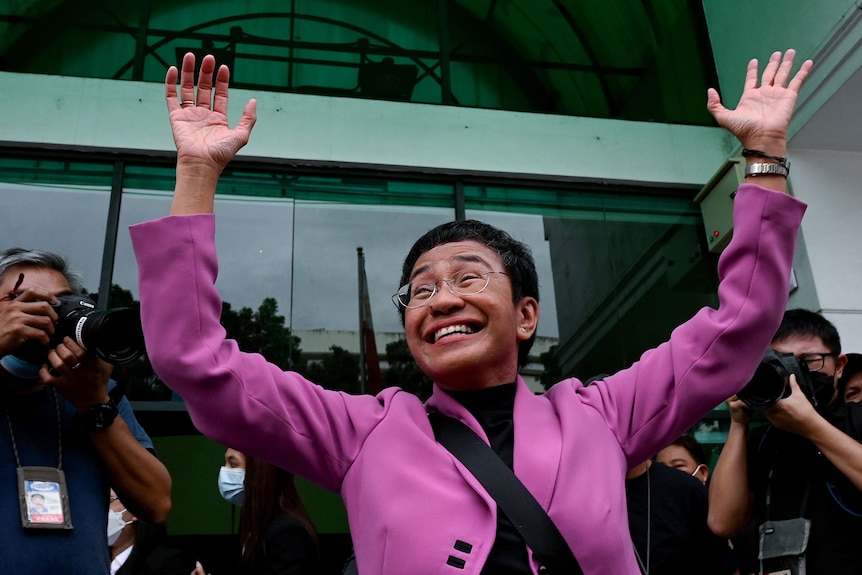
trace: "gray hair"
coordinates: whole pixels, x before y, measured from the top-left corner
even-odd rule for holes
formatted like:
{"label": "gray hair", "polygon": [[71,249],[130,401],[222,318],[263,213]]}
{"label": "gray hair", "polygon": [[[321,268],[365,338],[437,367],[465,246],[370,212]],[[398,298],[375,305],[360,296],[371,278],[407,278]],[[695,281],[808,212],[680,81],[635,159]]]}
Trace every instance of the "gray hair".
{"label": "gray hair", "polygon": [[0,253],[0,277],[3,277],[10,268],[21,265],[50,269],[60,272],[66,279],[73,293],[80,294],[83,290],[83,281],[80,274],[71,270],[66,259],[57,254],[40,250],[28,250],[21,248],[10,248]]}

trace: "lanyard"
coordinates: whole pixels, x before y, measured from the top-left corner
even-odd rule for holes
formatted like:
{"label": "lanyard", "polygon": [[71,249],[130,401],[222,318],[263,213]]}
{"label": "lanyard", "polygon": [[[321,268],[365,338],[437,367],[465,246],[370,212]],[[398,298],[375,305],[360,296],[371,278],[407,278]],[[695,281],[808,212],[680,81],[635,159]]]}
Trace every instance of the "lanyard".
{"label": "lanyard", "polygon": [[[58,454],[58,462],[57,469],[62,471],[62,436],[60,412],[56,389],[52,388],[54,402],[57,419]],[[18,449],[14,434],[10,414],[9,416],[8,407],[4,406],[4,410],[9,428],[11,441],[17,467],[22,467]]]}

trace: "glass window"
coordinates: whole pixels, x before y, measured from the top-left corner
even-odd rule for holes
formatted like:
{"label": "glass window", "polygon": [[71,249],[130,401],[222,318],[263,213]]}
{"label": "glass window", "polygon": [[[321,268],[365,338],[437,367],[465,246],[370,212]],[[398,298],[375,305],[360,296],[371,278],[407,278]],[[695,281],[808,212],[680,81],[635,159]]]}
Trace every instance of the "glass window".
{"label": "glass window", "polygon": [[537,189],[496,186],[465,186],[465,201],[470,216],[497,224],[532,246],[540,274],[542,292],[539,336],[548,335],[559,338],[554,359],[561,375],[572,375],[584,379],[603,373],[612,373],[635,362],[644,351],[666,340],[674,327],[691,317],[702,305],[716,305],[716,259],[703,244],[702,220],[699,209],[691,199],[695,194],[677,190],[658,194],[632,189]]}
{"label": "glass window", "polygon": [[114,166],[110,163],[75,162],[59,160],[0,157],[0,196],[3,202],[0,218],[0,249],[18,247],[51,251],[65,257],[73,270],[81,274],[85,289],[91,293],[98,293]]}

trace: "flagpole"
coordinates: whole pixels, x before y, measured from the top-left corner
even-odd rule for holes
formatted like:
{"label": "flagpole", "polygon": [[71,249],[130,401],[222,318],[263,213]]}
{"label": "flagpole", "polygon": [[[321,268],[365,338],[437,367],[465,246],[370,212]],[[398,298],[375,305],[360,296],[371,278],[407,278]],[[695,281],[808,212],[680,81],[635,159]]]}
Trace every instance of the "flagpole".
{"label": "flagpole", "polygon": [[366,369],[365,317],[364,290],[363,282],[364,278],[364,258],[363,247],[357,247],[358,269],[358,293],[359,315],[359,331],[358,329],[359,341],[360,393],[366,393],[366,382],[367,378]]}

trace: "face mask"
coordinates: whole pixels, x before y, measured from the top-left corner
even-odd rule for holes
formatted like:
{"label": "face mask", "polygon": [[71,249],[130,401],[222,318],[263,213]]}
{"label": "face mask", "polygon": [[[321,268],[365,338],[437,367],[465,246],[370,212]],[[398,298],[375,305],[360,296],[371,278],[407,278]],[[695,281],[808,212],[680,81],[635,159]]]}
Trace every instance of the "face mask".
{"label": "face mask", "polygon": [[699,464],[694,471],[690,474],[692,477],[696,476],[696,475],[703,466],[703,464]]}
{"label": "face mask", "polygon": [[230,468],[222,466],[219,472],[218,485],[221,496],[230,503],[242,507],[244,495],[243,491],[244,489],[245,470],[241,468]]}
{"label": "face mask", "polygon": [[862,441],[862,403],[855,402],[846,404],[847,409],[846,432],[852,437],[858,441]]}
{"label": "face mask", "polygon": [[126,509],[119,511],[109,510],[108,512],[107,531],[107,542],[109,547],[116,542],[125,526],[133,522],[131,521],[127,522],[123,520],[123,515]]}
{"label": "face mask", "polygon": [[809,377],[815,402],[816,410],[822,414],[827,410],[835,392],[835,387],[834,376],[825,374],[818,372],[810,372]]}
{"label": "face mask", "polygon": [[36,383],[40,382],[39,374],[42,364],[34,364],[23,360],[13,355],[7,355],[0,358],[0,366],[7,372],[14,377],[20,380],[25,380],[26,383]]}

